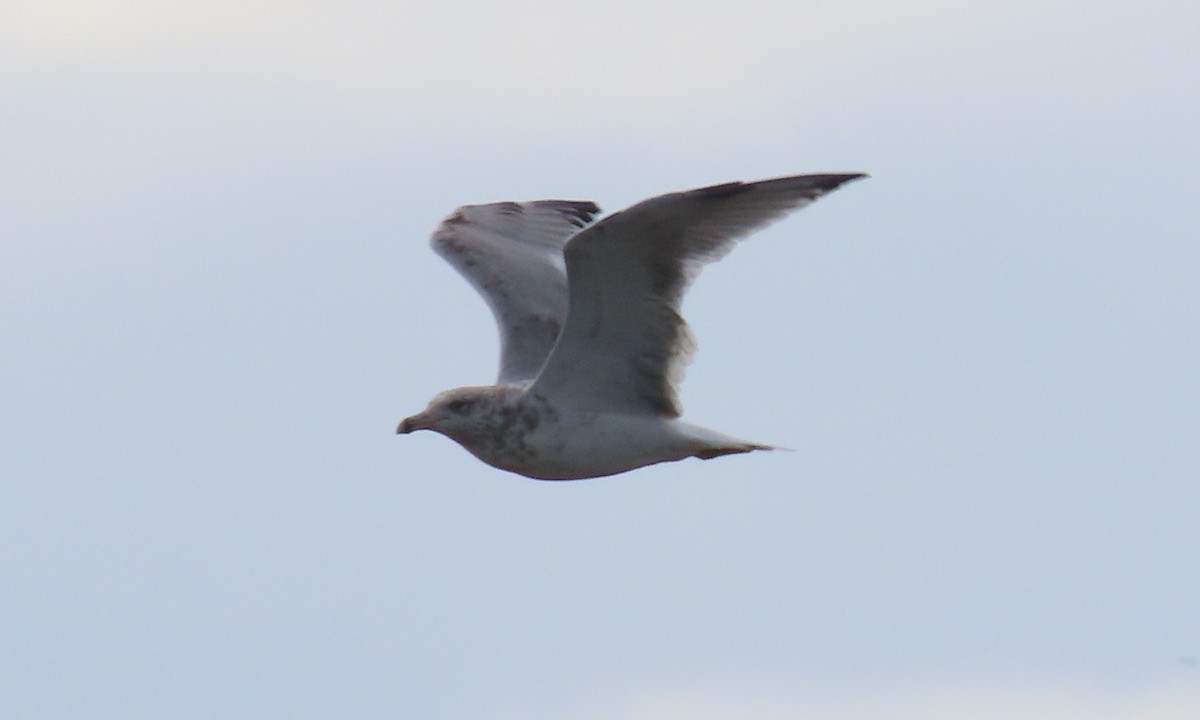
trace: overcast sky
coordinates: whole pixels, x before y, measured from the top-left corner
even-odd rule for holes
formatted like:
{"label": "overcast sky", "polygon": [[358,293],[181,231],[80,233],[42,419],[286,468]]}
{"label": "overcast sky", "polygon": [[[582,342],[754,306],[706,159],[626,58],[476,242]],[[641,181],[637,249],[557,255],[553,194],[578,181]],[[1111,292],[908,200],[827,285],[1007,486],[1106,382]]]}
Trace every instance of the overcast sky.
{"label": "overcast sky", "polygon": [[[0,708],[3,718],[446,718],[454,720],[774,720],[809,718],[1180,720],[1200,716],[1200,97],[1200,7],[1193,0],[729,2],[204,2],[6,0],[0,7]],[[491,382],[496,369],[496,334],[485,305],[426,245],[429,231],[460,203],[547,198],[593,199],[609,212],[655,194],[716,183],[824,170],[872,173],[744,243],[699,279],[684,308],[701,346],[682,389],[687,420],[792,451],[658,465],[613,478],[571,483],[534,482],[487,467],[439,435],[394,436],[395,425],[445,387]]]}

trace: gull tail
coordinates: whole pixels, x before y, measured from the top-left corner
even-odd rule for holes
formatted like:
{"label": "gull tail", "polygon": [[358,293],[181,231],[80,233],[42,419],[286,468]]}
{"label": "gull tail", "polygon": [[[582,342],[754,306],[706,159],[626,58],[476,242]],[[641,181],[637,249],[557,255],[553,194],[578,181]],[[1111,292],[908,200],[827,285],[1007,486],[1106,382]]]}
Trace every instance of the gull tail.
{"label": "gull tail", "polygon": [[728,455],[749,453],[758,450],[765,450],[770,451],[784,448],[778,448],[774,446],[754,443],[745,442],[739,444],[716,447],[709,447],[696,452],[695,457],[706,460]]}
{"label": "gull tail", "polygon": [[698,458],[706,460],[729,455],[742,454],[760,450],[770,450],[783,449],[775,446],[743,440],[702,427],[685,423],[680,423],[686,434],[694,444],[692,455]]}

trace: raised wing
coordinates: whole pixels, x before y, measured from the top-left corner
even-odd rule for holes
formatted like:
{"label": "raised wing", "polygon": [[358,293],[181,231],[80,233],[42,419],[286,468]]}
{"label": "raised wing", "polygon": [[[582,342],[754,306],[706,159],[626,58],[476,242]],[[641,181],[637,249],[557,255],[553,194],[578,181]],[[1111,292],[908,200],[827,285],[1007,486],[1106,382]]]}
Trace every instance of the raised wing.
{"label": "raised wing", "polygon": [[549,200],[521,203],[507,202],[461,207],[441,223],[431,238],[432,248],[464,276],[484,298],[493,312],[500,330],[501,352],[498,382],[502,384],[522,382],[534,378],[543,364],[563,325],[567,309],[567,293],[562,251],[567,239],[590,222],[600,209],[592,202]]}
{"label": "raised wing", "polygon": [[682,411],[676,388],[695,346],[678,306],[687,288],[704,264],[720,259],[739,240],[862,174],[824,174],[782,178],[751,183],[736,182],[651,198],[604,219],[573,237],[564,249],[569,283],[569,313],[562,334],[532,387],[559,406],[598,411],[678,417]]}

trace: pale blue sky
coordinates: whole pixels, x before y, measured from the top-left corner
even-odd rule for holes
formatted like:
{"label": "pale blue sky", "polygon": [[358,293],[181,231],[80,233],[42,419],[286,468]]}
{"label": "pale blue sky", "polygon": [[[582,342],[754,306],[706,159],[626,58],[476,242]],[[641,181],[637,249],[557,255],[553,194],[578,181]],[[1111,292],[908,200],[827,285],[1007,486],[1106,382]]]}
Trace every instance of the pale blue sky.
{"label": "pale blue sky", "polygon": [[[1200,94],[1200,11],[1194,2],[851,2],[381,3],[97,3],[8,0],[0,15],[0,376],[5,384],[0,412],[0,716],[16,718],[446,718],[466,720],[977,718],[1181,720],[1200,713],[1200,288]],[[663,465],[596,482],[542,484],[495,471],[434,434],[397,438],[392,429],[439,390],[494,377],[496,338],[486,306],[425,244],[437,221],[463,202],[554,197],[593,199],[609,212],[659,192],[817,170],[873,173],[747,242],[701,277],[684,307],[701,346],[682,391],[688,420],[796,451]]]}

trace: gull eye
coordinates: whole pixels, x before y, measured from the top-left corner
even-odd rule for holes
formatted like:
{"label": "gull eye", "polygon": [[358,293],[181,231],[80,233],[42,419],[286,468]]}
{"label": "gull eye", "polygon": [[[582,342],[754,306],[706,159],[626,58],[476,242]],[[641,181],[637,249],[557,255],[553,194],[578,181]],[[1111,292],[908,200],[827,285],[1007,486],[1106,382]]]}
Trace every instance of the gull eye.
{"label": "gull eye", "polygon": [[462,399],[457,399],[447,403],[447,408],[452,412],[457,413],[461,413],[466,409],[468,402]]}

